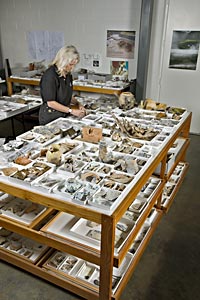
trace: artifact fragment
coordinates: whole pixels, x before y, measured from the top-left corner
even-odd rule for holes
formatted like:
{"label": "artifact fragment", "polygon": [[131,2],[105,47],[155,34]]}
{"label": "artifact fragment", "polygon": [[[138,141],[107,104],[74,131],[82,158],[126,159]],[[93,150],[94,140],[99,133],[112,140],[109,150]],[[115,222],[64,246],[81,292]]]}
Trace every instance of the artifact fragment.
{"label": "artifact fragment", "polygon": [[126,110],[133,108],[135,103],[135,99],[134,95],[130,92],[122,92],[119,97],[119,107]]}
{"label": "artifact fragment", "polygon": [[1,169],[3,173],[5,176],[9,176],[15,172],[18,171],[18,168],[14,167],[6,167],[8,168],[3,168]]}
{"label": "artifact fragment", "polygon": [[48,150],[46,154],[47,161],[50,163],[52,163],[58,166],[59,164],[60,166],[62,154],[60,147],[60,145],[56,144],[52,144],[50,148]]}
{"label": "artifact fragment", "polygon": [[20,156],[18,157],[13,161],[17,164],[22,165],[24,166],[32,162],[31,161],[27,156]]}

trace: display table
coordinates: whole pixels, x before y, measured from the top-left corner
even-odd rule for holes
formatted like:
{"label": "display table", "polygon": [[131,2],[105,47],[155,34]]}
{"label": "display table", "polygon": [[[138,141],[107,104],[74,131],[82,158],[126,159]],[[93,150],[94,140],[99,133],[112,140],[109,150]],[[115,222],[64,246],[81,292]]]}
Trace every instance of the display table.
{"label": "display table", "polygon": [[[39,108],[42,102],[41,98],[37,97],[37,98],[32,97],[32,101],[28,101],[30,102],[26,104],[15,103],[15,98],[9,97],[2,97],[0,101],[0,121],[11,120],[12,131],[12,135],[15,139],[16,135],[15,134],[14,122],[14,118],[21,115],[23,117],[22,118],[24,129],[25,131],[24,118],[24,113],[30,113],[33,111],[34,111]],[[5,109],[5,112],[2,107],[2,105]],[[31,96],[28,98],[31,99]],[[23,98],[23,96],[20,97]]]}
{"label": "display table", "polygon": [[[129,84],[125,84],[124,86],[120,88],[98,87],[96,86],[76,84],[76,82],[74,82],[73,86],[73,90],[75,91],[95,93],[106,94],[118,94],[118,95],[123,91],[127,90],[129,88]],[[12,85],[14,83],[22,84],[26,85],[39,86],[40,80],[41,79],[35,78],[25,78],[13,76],[7,78],[7,82],[8,94],[9,96],[13,94],[13,90]]]}
{"label": "display table", "polygon": [[[103,300],[118,299],[132,274],[155,230],[160,220],[170,206],[179,188],[188,168],[188,164],[184,162],[189,142],[188,138],[192,113],[185,111],[177,122],[175,119],[154,119],[156,112],[146,112],[133,109],[125,114],[127,119],[139,123],[144,114],[142,129],[149,128],[147,118],[154,120],[152,124],[155,137],[149,140],[149,130],[145,140],[134,137],[129,138],[134,144],[134,151],[132,155],[123,152],[122,145],[108,137],[108,128],[104,131],[110,155],[115,154],[112,158],[119,157],[136,160],[138,168],[129,169],[131,160],[129,160],[127,173],[120,171],[115,174],[115,168],[119,168],[119,161],[110,163],[106,160],[103,167],[101,161],[94,158],[99,154],[95,149],[98,145],[83,142],[79,135],[74,139],[67,137],[67,133],[72,134],[84,120],[79,123],[72,119],[67,124],[65,120],[59,119],[45,126],[46,130],[53,125],[63,128],[65,135],[64,142],[73,144],[74,152],[70,152],[71,157],[81,158],[78,162],[85,162],[82,170],[75,175],[67,176],[66,170],[59,167],[51,170],[57,174],[60,172],[62,179],[71,177],[78,178],[77,184],[81,183],[86,170],[90,171],[90,179],[93,167],[98,169],[95,179],[102,180],[96,185],[97,191],[90,197],[80,204],[80,200],[65,191],[72,179],[65,184],[60,182],[53,188],[46,189],[46,181],[37,180],[31,184],[27,182],[2,175],[0,175],[0,190],[11,195],[33,202],[58,211],[58,215],[46,215],[31,226],[26,226],[17,220],[1,214],[0,219],[0,226],[50,248],[34,263],[16,251],[12,252],[7,244],[2,243],[0,250],[0,258],[68,290],[86,299],[97,300]],[[100,202],[101,190],[111,182],[110,178],[116,181],[110,192],[114,190],[119,183],[117,178],[123,178],[119,188],[125,187],[119,193],[116,188],[117,198],[105,201],[106,193]],[[113,123],[112,115],[107,115],[96,112],[95,124],[102,124]],[[124,121],[118,112],[116,128]],[[137,217],[132,223],[127,220],[136,212]],[[50,143],[61,143],[63,140],[56,137]],[[39,133],[35,131],[31,133],[36,142]],[[19,141],[25,139],[25,135],[18,137]],[[90,126],[88,122],[88,115],[84,126]],[[90,227],[88,232],[83,231],[86,226]],[[159,169],[158,175],[154,176],[154,172]],[[173,154],[168,162],[169,153]],[[103,176],[101,169],[107,172]],[[86,161],[92,157],[91,163]],[[41,162],[46,163],[45,157]],[[74,127],[67,127],[71,123]],[[91,113],[91,121],[94,117]],[[63,156],[64,162],[67,156]],[[73,265],[69,267],[69,261]],[[48,129],[52,131],[52,126]],[[119,240],[119,230],[121,235]],[[97,226],[98,230],[94,230]]]}
{"label": "display table", "polygon": [[119,95],[123,92],[126,91],[130,88],[130,84],[128,83],[124,83],[118,84],[118,82],[113,82],[113,86],[111,81],[109,86],[109,82],[101,83],[98,84],[97,82],[95,85],[95,82],[91,83],[86,81],[82,81],[74,80],[73,85],[73,90],[75,91],[84,92],[102,94],[115,95]]}

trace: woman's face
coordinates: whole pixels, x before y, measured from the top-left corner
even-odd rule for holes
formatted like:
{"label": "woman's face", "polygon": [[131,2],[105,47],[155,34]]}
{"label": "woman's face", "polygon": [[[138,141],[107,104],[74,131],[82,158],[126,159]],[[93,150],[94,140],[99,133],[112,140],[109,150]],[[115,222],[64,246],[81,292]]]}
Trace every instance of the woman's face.
{"label": "woman's face", "polygon": [[67,73],[72,71],[77,63],[77,60],[73,60],[68,64],[67,64],[65,68],[65,72],[67,72]]}

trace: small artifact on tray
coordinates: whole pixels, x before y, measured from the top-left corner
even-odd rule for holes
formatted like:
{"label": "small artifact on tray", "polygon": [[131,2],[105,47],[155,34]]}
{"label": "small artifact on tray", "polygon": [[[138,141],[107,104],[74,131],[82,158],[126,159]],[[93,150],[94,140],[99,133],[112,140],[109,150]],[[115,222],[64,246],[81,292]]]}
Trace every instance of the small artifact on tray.
{"label": "small artifact on tray", "polygon": [[66,136],[70,138],[74,138],[80,134],[80,129],[75,126],[71,127],[65,130],[61,130],[63,131],[63,136]]}
{"label": "small artifact on tray", "polygon": [[40,151],[40,155],[38,156],[42,157],[45,157],[48,150],[47,148],[42,148]]}
{"label": "small artifact on tray", "polygon": [[17,157],[14,161],[15,163],[21,165],[25,166],[30,163],[31,163],[31,160],[26,156],[21,156]]}
{"label": "small artifact on tray", "polygon": [[133,177],[130,176],[125,174],[121,173],[112,172],[108,177],[107,175],[107,179],[117,182],[126,184],[131,182],[133,178]]}
{"label": "small artifact on tray", "polygon": [[118,130],[114,130],[112,133],[111,138],[112,140],[118,142],[122,141],[122,137],[120,132]]}
{"label": "small artifact on tray", "polygon": [[61,133],[61,129],[57,126],[52,124],[51,125],[39,126],[35,126],[34,125],[33,132],[38,133],[44,136],[45,139],[46,137],[48,141],[49,140],[53,138],[55,136]]}
{"label": "small artifact on tray", "polygon": [[119,170],[117,171],[127,172],[134,175],[139,172],[139,167],[137,163],[136,159],[131,159],[127,158],[129,159],[124,158],[126,159],[119,158],[115,164],[114,167],[114,169]]}
{"label": "small artifact on tray", "polygon": [[116,184],[115,189],[118,191],[122,191],[127,187],[123,184]]}
{"label": "small artifact on tray", "polygon": [[40,209],[39,204],[35,203],[31,203],[31,205],[29,205],[29,206],[25,208],[24,213],[24,214],[28,214],[32,212],[36,215],[40,212]]}
{"label": "small artifact on tray", "polygon": [[3,145],[4,152],[5,151],[10,151],[21,148],[24,144],[24,142],[22,141],[12,140],[7,143]]}
{"label": "small artifact on tray", "polygon": [[98,143],[102,138],[102,128],[99,128],[86,126],[82,128],[82,139],[85,141],[93,143]]}
{"label": "small artifact on tray", "polygon": [[4,212],[9,212],[14,214],[18,216],[21,216],[23,213],[26,206],[26,202],[24,202],[20,201],[20,198],[19,201],[15,201],[14,200],[9,201],[10,198],[8,198],[8,200],[5,204],[5,205],[1,207],[3,213]]}
{"label": "small artifact on tray", "polygon": [[167,116],[165,112],[161,112],[157,113],[155,117],[156,117],[156,119],[166,118]]}
{"label": "small artifact on tray", "polygon": [[34,186],[36,186],[46,189],[50,191],[58,184],[60,183],[61,179],[59,178],[57,178],[50,174],[51,175],[46,174],[48,175],[42,177],[32,184],[34,184]]}
{"label": "small artifact on tray", "polygon": [[69,178],[66,183],[65,188],[65,192],[72,194],[74,193],[82,187],[82,183],[76,179],[74,178]]}
{"label": "small artifact on tray", "polygon": [[102,206],[111,207],[113,203],[119,197],[120,193],[119,191],[101,188],[98,192],[94,195],[92,203],[94,203],[98,205],[98,206]]}
{"label": "small artifact on tray", "polygon": [[54,144],[50,146],[46,154],[47,161],[50,163],[57,165],[57,166],[60,165],[62,156],[62,153],[60,149],[60,145],[56,144]]}
{"label": "small artifact on tray", "polygon": [[51,167],[43,163],[39,162],[35,162],[30,168],[20,170],[15,173],[10,177],[18,179],[23,180],[27,179],[27,181],[31,181],[35,179],[50,169]]}
{"label": "small artifact on tray", "polygon": [[65,172],[76,173],[77,172],[83,167],[85,163],[76,157],[74,156],[67,156],[69,157],[65,157],[63,164],[59,167],[58,172],[61,171],[61,172]]}
{"label": "small artifact on tray", "polygon": [[123,232],[127,232],[129,228],[129,225],[121,222],[118,222],[116,226],[117,229]]}
{"label": "small artifact on tray", "polygon": [[8,167],[6,168],[2,168],[1,170],[5,176],[9,176],[13,174],[18,171],[18,168],[16,167]]}
{"label": "small artifact on tray", "polygon": [[145,109],[150,110],[166,110],[167,106],[166,104],[157,102],[149,98],[148,97],[145,101],[144,105],[145,107]]}
{"label": "small artifact on tray", "polygon": [[129,207],[129,210],[134,212],[139,213],[142,208],[146,202],[145,200],[140,200],[136,198],[133,202]]}
{"label": "small artifact on tray", "polygon": [[26,140],[30,141],[28,140],[33,140],[35,137],[36,136],[32,133],[28,133],[24,135],[23,134],[22,139]]}
{"label": "small artifact on tray", "polygon": [[25,104],[27,104],[27,101],[25,99],[21,98],[17,98],[16,101],[16,103]]}
{"label": "small artifact on tray", "polygon": [[119,98],[119,107],[125,110],[128,110],[134,107],[135,103],[135,99],[134,95],[130,92],[122,92],[119,97],[118,100]]}
{"label": "small artifact on tray", "polygon": [[85,180],[89,182],[91,182],[97,184],[101,181],[101,177],[97,174],[93,172],[84,172],[86,173],[82,173],[81,176],[81,180]]}
{"label": "small artifact on tray", "polygon": [[87,170],[91,171],[96,172],[100,167],[101,166],[99,162],[95,162],[93,161],[88,165],[87,166]]}
{"label": "small artifact on tray", "polygon": [[86,235],[87,236],[96,240],[100,241],[101,239],[101,232],[102,231],[98,230],[91,229],[91,231],[90,229]]}
{"label": "small artifact on tray", "polygon": [[97,223],[93,221],[87,220],[86,226],[93,228],[99,226],[99,223]]}
{"label": "small artifact on tray", "polygon": [[137,214],[134,212],[128,210],[124,213],[123,218],[128,220],[131,221],[136,221],[138,218],[138,214]]}
{"label": "small artifact on tray", "polygon": [[169,197],[173,191],[175,187],[175,184],[171,184],[173,185],[165,185],[163,192],[163,196],[165,196]]}
{"label": "small artifact on tray", "polygon": [[21,251],[19,251],[19,255],[20,254],[26,257],[26,258],[30,258],[32,255],[33,253],[34,252],[28,249],[23,249],[25,248],[21,249]]}
{"label": "small artifact on tray", "polygon": [[10,250],[14,250],[15,251],[19,250],[22,246],[22,243],[19,241],[11,240],[10,244],[9,245]]}
{"label": "small artifact on tray", "polygon": [[143,144],[138,142],[134,142],[133,141],[132,146],[136,148],[140,148],[144,145]]}
{"label": "small artifact on tray", "polygon": [[84,204],[86,204],[88,201],[92,196],[94,194],[98,187],[96,186],[92,186],[91,184],[90,188],[87,184],[85,187],[80,190],[76,192],[75,193],[73,197],[73,200],[76,201],[80,202]]}
{"label": "small artifact on tray", "polygon": [[107,145],[105,141],[103,140],[102,139],[99,143],[99,157],[100,161],[104,161],[106,160],[107,152],[108,152],[107,149]]}
{"label": "small artifact on tray", "polygon": [[112,112],[112,115],[117,125],[123,134],[125,134],[130,138],[134,138],[141,139],[149,141],[153,139],[159,132],[160,131],[156,131],[153,127],[145,127],[140,124],[137,124],[132,121],[127,120],[129,119],[124,118],[118,119]]}
{"label": "small artifact on tray", "polygon": [[60,146],[60,150],[62,154],[66,153],[70,151],[75,148],[78,144],[74,142],[64,142],[57,144]]}
{"label": "small artifact on tray", "polygon": [[107,180],[103,182],[103,186],[107,188],[113,188],[115,185],[115,181],[109,180]]}
{"label": "small artifact on tray", "polygon": [[120,145],[116,145],[113,150],[117,152],[125,153],[127,154],[131,154],[134,150],[134,149],[131,144],[130,146],[127,142],[126,144],[122,143]]}
{"label": "small artifact on tray", "polygon": [[48,265],[53,266],[51,267],[57,268],[64,260],[66,256],[66,255],[60,252],[57,253],[51,258],[49,262],[48,260]]}
{"label": "small artifact on tray", "polygon": [[168,112],[173,114],[176,115],[182,115],[186,110],[182,108],[174,107],[169,107],[168,110]]}
{"label": "small artifact on tray", "polygon": [[65,262],[62,264],[61,269],[61,270],[65,272],[69,272],[74,266],[78,260],[76,257],[72,256],[68,256]]}

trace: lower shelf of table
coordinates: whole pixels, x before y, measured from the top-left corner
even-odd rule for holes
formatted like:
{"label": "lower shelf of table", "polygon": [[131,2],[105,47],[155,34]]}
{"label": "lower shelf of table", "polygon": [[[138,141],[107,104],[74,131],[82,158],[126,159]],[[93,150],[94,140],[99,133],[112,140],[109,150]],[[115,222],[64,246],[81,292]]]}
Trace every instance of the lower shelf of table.
{"label": "lower shelf of table", "polygon": [[[31,273],[48,281],[61,287],[86,299],[96,300],[97,299],[102,299],[99,295],[98,290],[87,284],[80,284],[80,280],[76,282],[76,278],[67,276],[67,278],[63,275],[44,268],[44,264],[49,258],[52,254],[55,249],[49,249],[40,259],[36,264],[30,263],[30,262],[12,254],[11,253],[0,250],[0,258],[5,261],[23,269]],[[136,252],[132,256],[131,261],[126,272],[123,276],[121,281],[115,292],[112,296],[112,299],[118,299],[125,287],[142,255],[150,240],[162,216],[162,212],[158,212],[158,213],[151,227],[146,234],[143,239]]]}
{"label": "lower shelf of table", "polygon": [[[64,274],[50,270],[44,268],[46,262],[50,257],[55,249],[50,248],[35,264],[11,253],[0,248],[0,259],[19,267],[37,276],[42,278],[67,290],[86,299],[90,300],[111,300],[109,299],[105,299],[104,295],[99,295],[98,288],[93,286],[92,284],[84,283],[80,284],[80,280],[76,280],[76,277],[71,276],[65,276]],[[165,212],[169,209],[177,193],[186,174],[188,167],[188,163],[180,163],[179,167],[181,175],[175,183],[175,187],[172,192],[167,199],[163,204],[160,209],[156,209],[156,215],[152,222],[151,226],[145,234],[135,251],[132,254],[132,258],[126,270],[121,278],[119,283],[113,293],[111,297],[112,300],[118,300],[123,291],[126,286],[143,254],[150,241],[152,236],[160,221]],[[102,291],[103,294],[103,288]]]}

